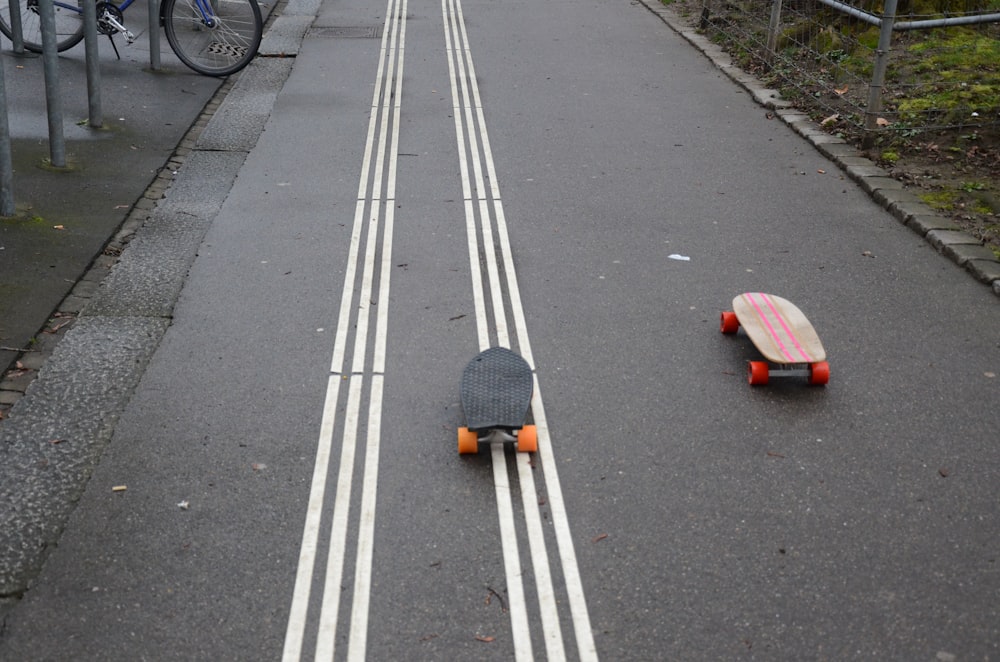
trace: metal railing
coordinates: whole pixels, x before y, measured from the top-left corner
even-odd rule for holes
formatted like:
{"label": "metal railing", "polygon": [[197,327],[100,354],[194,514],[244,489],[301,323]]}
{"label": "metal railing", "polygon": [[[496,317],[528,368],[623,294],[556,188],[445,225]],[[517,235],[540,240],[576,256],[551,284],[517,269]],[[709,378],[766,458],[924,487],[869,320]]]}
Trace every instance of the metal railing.
{"label": "metal railing", "polygon": [[701,0],[700,28],[709,37],[723,46],[743,65],[782,91],[783,95],[827,125],[841,126],[861,135],[869,146],[886,130],[911,135],[935,129],[1000,129],[1000,10],[996,0],[968,0],[963,12],[920,14],[898,12],[899,0],[743,0]]}

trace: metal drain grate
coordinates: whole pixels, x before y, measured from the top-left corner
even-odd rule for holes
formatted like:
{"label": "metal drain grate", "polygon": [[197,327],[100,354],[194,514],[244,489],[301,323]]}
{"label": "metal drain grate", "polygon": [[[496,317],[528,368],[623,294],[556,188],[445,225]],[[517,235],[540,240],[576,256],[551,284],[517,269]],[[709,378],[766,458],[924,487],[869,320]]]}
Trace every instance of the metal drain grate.
{"label": "metal drain grate", "polygon": [[222,42],[213,42],[206,48],[207,52],[213,55],[221,55],[229,57],[240,58],[244,56],[247,50],[245,46],[234,45]]}
{"label": "metal drain grate", "polygon": [[383,25],[371,25],[369,26],[345,26],[323,27],[311,27],[306,35],[309,37],[326,38],[341,38],[368,39],[381,38],[383,33]]}

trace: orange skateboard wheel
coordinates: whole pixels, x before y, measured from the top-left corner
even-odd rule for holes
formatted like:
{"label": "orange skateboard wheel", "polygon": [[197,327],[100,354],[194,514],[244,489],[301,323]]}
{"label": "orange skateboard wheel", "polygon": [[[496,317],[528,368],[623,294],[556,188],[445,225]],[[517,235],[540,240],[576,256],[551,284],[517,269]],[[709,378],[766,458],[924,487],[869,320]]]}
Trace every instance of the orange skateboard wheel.
{"label": "orange skateboard wheel", "polygon": [[815,385],[824,385],[829,382],[830,372],[829,364],[825,361],[810,364],[810,370],[809,383]]}
{"label": "orange skateboard wheel", "polygon": [[723,311],[721,314],[720,329],[723,334],[732,334],[737,332],[739,327],[739,322],[735,313],[731,311]]}
{"label": "orange skateboard wheel", "polygon": [[520,431],[517,436],[517,450],[520,452],[537,452],[537,427],[534,425],[525,425]]}
{"label": "orange skateboard wheel", "polygon": [[756,361],[750,361],[748,364],[748,380],[750,385],[766,385],[769,380],[769,367],[766,362]]}
{"label": "orange skateboard wheel", "polygon": [[458,427],[458,450],[459,454],[474,454],[478,452],[478,433],[474,431],[470,430],[466,427]]}

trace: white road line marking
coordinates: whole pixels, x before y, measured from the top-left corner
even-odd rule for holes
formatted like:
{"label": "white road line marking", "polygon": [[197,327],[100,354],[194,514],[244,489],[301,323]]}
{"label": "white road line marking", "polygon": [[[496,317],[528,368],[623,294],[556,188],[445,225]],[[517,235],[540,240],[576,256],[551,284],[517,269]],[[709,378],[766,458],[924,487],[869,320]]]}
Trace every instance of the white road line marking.
{"label": "white road line marking", "polygon": [[347,660],[360,662],[365,659],[366,651],[371,582],[371,571],[374,546],[374,528],[380,441],[383,375],[375,375],[373,379],[368,428],[368,444],[366,450],[358,544],[350,633]]}
{"label": "white road line marking", "polygon": [[536,373],[532,403],[532,412],[538,432],[538,450],[543,468],[548,500],[566,585],[578,651],[579,659],[588,662],[596,662],[598,658],[592,631],[583,588],[558,475],[538,379]]}
{"label": "white road line marking", "polygon": [[[478,230],[475,216],[476,206],[473,199],[466,152],[466,135],[470,143],[472,165],[481,183],[481,165],[475,143],[475,128],[468,107],[469,95],[461,44],[453,6],[454,0],[442,0],[442,6],[449,70],[452,81],[453,107],[465,205],[467,233],[480,351],[489,347],[489,328],[480,275]],[[493,443],[491,447],[492,463],[503,559],[507,585],[508,602],[515,659],[521,662],[533,660],[530,627],[528,622],[522,575],[505,454],[502,443]],[[503,320],[503,302],[498,293],[494,253],[488,250],[484,252],[487,260],[495,264],[490,274],[494,319]],[[482,221],[484,242],[487,238],[492,246],[488,216],[483,216]],[[478,206],[481,214],[488,208],[482,199]],[[462,116],[468,123],[468,132],[463,131]],[[506,324],[502,321],[501,326],[505,332]],[[507,344],[505,336],[500,344]],[[482,185],[476,189],[482,193]]]}
{"label": "white road line marking", "polygon": [[325,492],[341,377],[334,373],[328,380],[327,394],[311,484],[311,491],[301,545],[295,584],[282,657],[285,662],[292,662],[300,659],[307,614],[310,590],[315,563],[322,515],[323,496]]}
{"label": "white road line marking", "polygon": [[529,545],[536,582],[536,590],[539,602],[547,660],[564,660],[566,657],[559,619],[557,600],[553,586],[535,486],[530,454],[518,452],[515,457],[528,535]]}
{"label": "white road line marking", "polygon": [[[471,184],[468,172],[469,168],[465,147],[465,135],[461,109],[459,104],[458,77],[455,68],[450,23],[452,19],[447,4],[447,0],[441,0],[444,16],[446,50],[448,57],[449,76],[453,102],[453,114],[456,131],[461,181],[463,192],[467,234],[470,259],[475,255],[478,260],[478,244],[474,208],[472,200]],[[478,269],[472,268],[472,277],[473,297],[477,320],[486,318],[486,312],[481,273]],[[486,349],[489,345],[488,327],[482,324],[477,325],[479,345],[481,349]]]}
{"label": "white road line marking", "polygon": [[358,374],[350,378],[348,401],[345,417],[340,463],[330,535],[326,573],[315,655],[316,662],[333,660],[341,594],[341,584],[345,552],[351,491],[354,466],[363,378]]}
{"label": "white road line marking", "polygon": [[[402,0],[397,23],[398,40],[392,50],[397,53],[398,74],[395,78],[394,94],[385,96],[384,115],[389,116],[389,98],[395,99],[392,110],[392,133],[390,138],[385,210],[377,308],[372,386],[370,395],[368,428],[362,494],[351,623],[347,658],[349,662],[363,662],[366,657],[372,568],[374,547],[374,529],[381,433],[382,402],[387,334],[392,243],[394,224],[396,170],[398,155],[400,105],[402,96],[403,48],[405,40],[407,0]],[[383,120],[382,142],[385,133]]]}
{"label": "white road line marking", "polygon": [[[502,202],[460,0],[443,0],[446,39],[463,188],[466,198],[466,214],[473,285],[481,350],[488,344],[489,332],[480,272],[478,237],[466,151],[470,152],[478,197],[483,246],[498,344],[509,347],[507,312],[504,307],[489,208],[476,133],[482,145],[482,156],[488,176],[495,220],[496,240],[499,244],[508,296],[520,353],[535,368],[516,276]],[[580,660],[597,660],[596,650],[561,490],[536,373],[532,409],[539,434],[539,449],[576,640]],[[548,659],[565,659],[555,593],[553,589],[530,461],[526,455],[517,453],[516,461]],[[505,455],[493,447],[494,473],[506,565],[515,569],[517,576],[508,573],[508,582],[516,584],[516,591],[523,596],[519,562],[508,562],[508,546],[516,544],[512,523],[506,521],[510,507],[510,489],[507,483]],[[511,610],[516,649],[518,636],[525,636],[514,621],[515,602],[511,599]],[[461,119],[464,115],[468,130],[464,131]],[[455,80],[461,80],[461,96]]]}
{"label": "white road line marking", "polygon": [[[358,309],[348,397],[344,419],[341,453],[315,654],[317,660],[333,660],[339,617],[341,586],[351,508],[351,492],[364,388],[365,363],[371,307],[377,306],[372,373],[365,438],[365,455],[352,608],[347,657],[351,660],[363,660],[366,653],[384,375],[396,177],[406,9],[406,0],[389,0],[377,72],[350,244],[323,415],[283,654],[285,662],[301,659],[315,565],[340,394],[352,315]],[[378,246],[379,218],[384,210],[377,302],[372,300]],[[367,233],[359,296],[354,297],[362,235]],[[391,120],[392,128],[386,169],[387,130]],[[388,198],[382,200],[383,178]],[[370,201],[371,207],[367,216],[364,211]]]}
{"label": "white road line marking", "polygon": [[501,534],[501,543],[507,586],[508,610],[510,615],[515,655],[515,660],[522,662],[533,660],[533,654],[523,586],[523,577],[513,516],[512,499],[508,477],[504,447],[502,443],[491,443],[491,458]]}

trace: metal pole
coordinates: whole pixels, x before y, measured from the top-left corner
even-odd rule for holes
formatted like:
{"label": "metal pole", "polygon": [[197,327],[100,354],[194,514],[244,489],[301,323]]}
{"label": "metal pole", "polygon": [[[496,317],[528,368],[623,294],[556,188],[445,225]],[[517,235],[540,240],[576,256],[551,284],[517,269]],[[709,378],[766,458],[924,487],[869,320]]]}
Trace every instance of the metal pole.
{"label": "metal pole", "polygon": [[778,36],[778,31],[780,23],[782,0],[773,0],[771,9],[767,39],[767,47],[765,55],[765,60],[769,68],[776,55]]}
{"label": "metal pole", "polygon": [[149,36],[150,60],[150,66],[152,70],[158,70],[161,68],[160,47],[159,12],[159,4],[158,0],[148,0],[147,4],[148,8]]}
{"label": "metal pole", "polygon": [[3,63],[4,58],[0,57],[0,216],[7,217],[14,216],[16,212],[13,191],[12,160],[11,144],[7,110],[7,103],[4,78]]}
{"label": "metal pole", "polygon": [[23,34],[20,2],[11,2],[9,5],[9,14],[12,37],[13,53],[20,55],[25,55],[25,50],[23,44]]}
{"label": "metal pole", "polygon": [[83,12],[88,101],[89,116],[88,125],[93,128],[103,128],[103,120],[101,90],[101,78],[98,45],[98,35],[96,11],[96,0],[83,0],[82,5]]}
{"label": "metal pole", "polygon": [[43,46],[43,65],[48,119],[51,166],[61,168],[66,167],[65,143],[63,129],[63,117],[59,87],[58,57],[56,41],[57,40],[53,0],[39,0],[40,23]]}
{"label": "metal pole", "polygon": [[872,79],[869,88],[868,106],[866,110],[864,147],[869,148],[874,145],[875,137],[875,132],[878,128],[877,120],[882,108],[882,94],[891,45],[893,26],[896,16],[897,0],[885,0],[885,5],[880,27],[880,34],[874,63]]}

